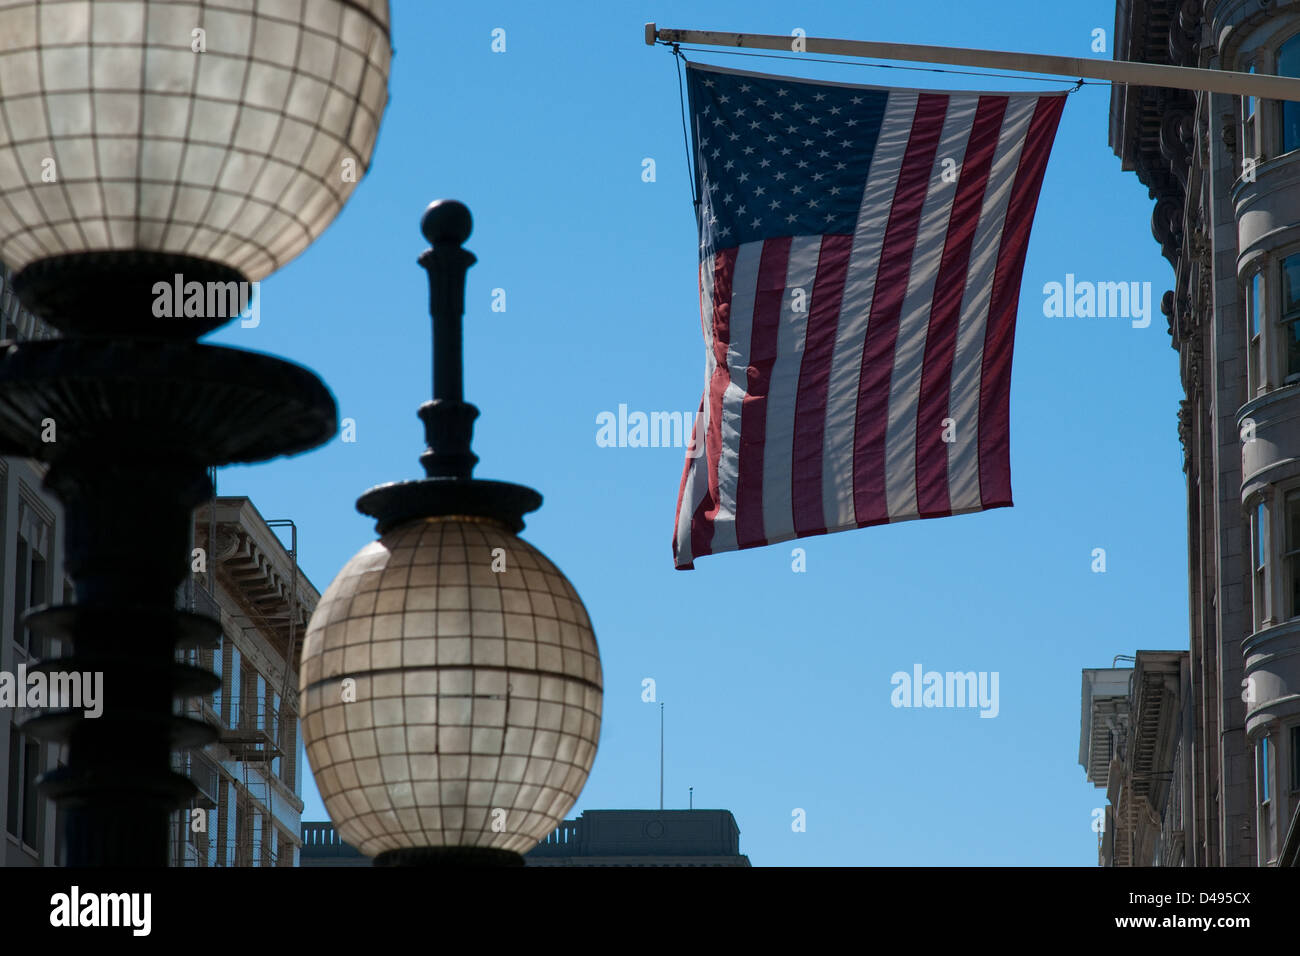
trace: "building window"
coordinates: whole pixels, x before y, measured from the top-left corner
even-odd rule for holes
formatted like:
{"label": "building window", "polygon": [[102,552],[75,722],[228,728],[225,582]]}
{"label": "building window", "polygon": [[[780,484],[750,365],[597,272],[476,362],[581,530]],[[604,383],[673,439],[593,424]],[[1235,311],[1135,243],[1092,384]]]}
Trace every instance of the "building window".
{"label": "building window", "polygon": [[249,850],[249,857],[248,866],[264,866],[264,841],[263,818],[261,813],[254,808],[251,813],[252,821],[252,833]]}
{"label": "building window", "polygon": [[283,763],[281,754],[283,753],[285,741],[281,733],[282,726],[280,718],[281,698],[279,694],[272,691],[271,712],[271,738],[277,755],[272,759],[271,768],[271,775],[278,779],[282,779],[282,771]]}
{"label": "building window", "polygon": [[[1283,100],[1280,104],[1281,134],[1281,152],[1286,153],[1300,148],[1300,103]],[[1285,41],[1279,49],[1277,59],[1277,74],[1281,76],[1300,77],[1300,33]]]}
{"label": "building window", "polygon": [[1270,737],[1266,736],[1261,739],[1258,749],[1259,763],[1259,770],[1257,779],[1259,786],[1258,803],[1263,804],[1269,803],[1271,788],[1270,771],[1271,757],[1269,743]]}
{"label": "building window", "polygon": [[1289,383],[1300,380],[1300,253],[1283,259],[1281,265],[1281,281],[1280,322],[1283,330],[1285,382]]}
{"label": "building window", "polygon": [[1261,372],[1262,332],[1263,324],[1262,320],[1264,307],[1262,295],[1263,282],[1261,272],[1257,271],[1251,277],[1248,283],[1246,295],[1248,323],[1248,396],[1253,398],[1263,386]]}
{"label": "building window", "polygon": [[1265,736],[1260,741],[1257,747],[1257,766],[1256,770],[1257,798],[1259,809],[1259,861],[1261,865],[1271,860],[1274,854],[1273,847],[1273,805],[1270,798],[1273,769],[1272,765],[1273,757],[1269,737]]}
{"label": "building window", "polygon": [[48,560],[51,533],[49,525],[20,497],[15,570],[15,600],[13,610],[13,640],[28,657],[37,657],[39,650],[35,635],[23,624],[23,618],[28,610],[48,603],[50,599],[50,576]]}
{"label": "building window", "polygon": [[1285,550],[1283,558],[1288,618],[1300,617],[1300,490],[1287,495],[1285,502]]}
{"label": "building window", "polygon": [[260,676],[255,667],[245,657],[243,665],[242,683],[241,716],[239,727],[248,730],[260,730],[259,713],[260,709],[258,696]]}
{"label": "building window", "polygon": [[218,865],[222,867],[239,864],[233,859],[232,852],[237,846],[238,825],[240,820],[238,790],[233,781],[226,781],[223,792],[223,797],[225,801],[218,847],[217,851]]}
{"label": "building window", "polygon": [[42,809],[42,798],[38,792],[36,782],[41,772],[41,752],[39,742],[15,730],[11,724],[9,742],[7,811],[6,830],[28,847],[39,852],[43,843],[40,834],[43,816]]}
{"label": "building window", "polygon": [[30,561],[28,542],[20,535],[17,542],[15,569],[16,578],[12,628],[13,640],[25,650],[28,642],[27,631],[23,624],[23,615],[25,611],[28,592],[28,580]]}
{"label": "building window", "polygon": [[267,719],[267,683],[263,675],[259,672],[254,672],[256,693],[254,705],[256,709],[253,715],[256,730],[266,732],[270,726]]}
{"label": "building window", "polygon": [[1267,579],[1267,566],[1269,546],[1269,527],[1267,505],[1263,500],[1256,505],[1252,527],[1253,546],[1252,551],[1253,604],[1255,630],[1261,630],[1269,619],[1269,609]]}
{"label": "building window", "polygon": [[[55,815],[53,861],[55,866],[66,866],[66,849],[64,843],[65,817],[65,811],[62,806],[51,801],[47,801],[46,806],[53,810]],[[59,758],[55,766],[60,769],[66,767],[67,745],[59,745]]]}
{"label": "building window", "polygon": [[297,722],[296,715],[287,709],[281,724],[282,729],[284,761],[282,765],[283,771],[280,778],[289,789],[296,792],[296,777],[298,741],[297,736]]}
{"label": "building window", "polygon": [[1300,791],[1300,725],[1295,725],[1290,730],[1290,790],[1295,791]]}
{"label": "building window", "polygon": [[[1249,164],[1258,154],[1256,133],[1257,129],[1257,112],[1258,100],[1251,96],[1243,96],[1242,101],[1242,127],[1243,131],[1242,142],[1242,152],[1243,176],[1249,171]],[[1247,73],[1256,73],[1256,66],[1253,62],[1248,68]]]}
{"label": "building window", "polygon": [[20,789],[22,761],[22,737],[11,726],[9,737],[7,788],[7,811],[6,828],[9,833],[15,836],[20,835],[19,820],[22,803]]}

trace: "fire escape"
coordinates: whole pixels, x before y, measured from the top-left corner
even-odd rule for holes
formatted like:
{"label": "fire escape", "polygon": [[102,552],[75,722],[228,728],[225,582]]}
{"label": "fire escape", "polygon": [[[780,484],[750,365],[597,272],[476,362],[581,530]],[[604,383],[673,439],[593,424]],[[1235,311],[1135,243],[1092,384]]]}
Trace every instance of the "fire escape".
{"label": "fire escape", "polygon": [[[264,522],[278,539],[280,527],[289,529],[287,548],[280,540],[289,560],[287,574],[243,522],[218,521],[217,512],[225,498],[207,509],[206,535],[196,534],[198,546],[207,545],[207,576],[195,576],[187,598],[191,610],[224,621],[224,628],[255,632],[283,657],[277,709],[273,695],[256,692],[260,682],[227,678],[223,684],[221,713],[205,713],[202,700],[187,701],[188,710],[219,725],[218,747],[224,749],[228,761],[239,766],[238,786],[227,787],[227,800],[237,800],[233,826],[214,822],[206,840],[222,842],[204,855],[185,834],[185,847],[172,856],[176,865],[203,865],[198,856],[237,866],[277,866],[286,850],[273,838],[277,791],[271,779],[279,768],[276,761],[295,759],[291,729],[297,722],[297,688],[293,685],[299,641],[310,613],[299,597],[297,526],[289,518]],[[177,769],[193,779],[201,792],[197,806],[229,813],[228,807],[219,807],[219,766],[211,756],[202,752],[179,756]],[[224,589],[234,597],[237,606],[222,608],[215,596],[218,567]],[[222,635],[223,654],[231,654],[229,636]],[[270,676],[265,686],[273,687]]]}

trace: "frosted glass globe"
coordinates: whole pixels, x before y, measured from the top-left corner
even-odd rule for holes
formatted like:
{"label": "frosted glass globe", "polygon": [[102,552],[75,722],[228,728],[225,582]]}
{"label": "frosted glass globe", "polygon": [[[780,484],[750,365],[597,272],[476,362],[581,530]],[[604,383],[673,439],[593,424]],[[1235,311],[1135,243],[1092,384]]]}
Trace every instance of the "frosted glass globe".
{"label": "frosted glass globe", "polygon": [[329,814],[343,839],[371,857],[388,850],[428,847],[481,847],[526,853],[553,829],[576,802],[595,758],[601,720],[602,676],[597,644],[585,608],[568,579],[539,551],[490,518],[425,518],[399,526],[355,555],[326,590],[308,626],[300,674],[302,727],[307,755]]}
{"label": "frosted glass globe", "polygon": [[241,271],[250,282],[261,279],[298,255],[331,223],[369,165],[387,96],[391,51],[388,0],[263,0],[216,4],[185,0],[10,0],[0,4],[0,258],[16,273],[37,260],[76,253],[141,250],[207,259]]}

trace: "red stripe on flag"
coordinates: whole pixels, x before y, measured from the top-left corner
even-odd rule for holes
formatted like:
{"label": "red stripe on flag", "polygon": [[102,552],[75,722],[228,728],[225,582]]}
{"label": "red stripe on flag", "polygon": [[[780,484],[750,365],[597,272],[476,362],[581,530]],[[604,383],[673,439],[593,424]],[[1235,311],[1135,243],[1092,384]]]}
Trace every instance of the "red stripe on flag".
{"label": "red stripe on flag", "polygon": [[793,526],[798,537],[826,533],[823,499],[823,456],[829,380],[847,270],[853,243],[853,235],[826,235],[822,238],[812,291],[796,398],[791,483]]}
{"label": "red stripe on flag", "polygon": [[949,97],[935,94],[920,94],[884,237],[863,351],[862,369],[859,381],[854,444],[854,495],[855,517],[859,527],[888,522],[885,471],[885,444],[888,419],[890,388],[900,314],[907,288],[920,217],[930,182]]}
{"label": "red stripe on flag", "polygon": [[1065,96],[1045,96],[1038,100],[1021,155],[1008,208],[991,295],[982,359],[979,425],[979,459],[981,506],[986,509],[1011,505],[1009,449],[1009,392],[1018,299],[1028,242],[1042,181],[1065,100]]}
{"label": "red stripe on flag", "polygon": [[[947,228],[944,250],[935,284],[927,333],[918,405],[916,443],[916,479],[918,516],[924,518],[951,515],[948,481],[948,443],[943,442],[943,420],[948,417],[957,335],[968,276],[973,240],[985,198],[985,193],[1009,98],[1005,97],[980,97],[966,149]],[[954,423],[958,435],[973,436],[975,422]]]}
{"label": "red stripe on flag", "polygon": [[734,247],[716,252],[713,265],[714,271],[712,306],[713,348],[715,366],[708,387],[709,417],[705,448],[708,476],[708,487],[692,520],[692,552],[695,557],[710,554],[715,521],[720,505],[718,470],[721,453],[721,428],[723,396],[730,377],[728,362],[732,285],[738,249]]}
{"label": "red stripe on flag", "polygon": [[777,356],[779,325],[786,284],[791,236],[766,240],[761,254],[751,330],[750,351],[746,393],[742,403],[736,508],[737,543],[741,549],[766,544],[762,497],[768,399],[772,369]]}

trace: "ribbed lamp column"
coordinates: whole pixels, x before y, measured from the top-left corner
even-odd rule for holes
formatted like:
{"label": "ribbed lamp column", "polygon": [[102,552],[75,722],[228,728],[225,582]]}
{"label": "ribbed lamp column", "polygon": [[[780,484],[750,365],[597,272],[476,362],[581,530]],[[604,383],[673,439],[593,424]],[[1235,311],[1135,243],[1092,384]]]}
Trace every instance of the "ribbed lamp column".
{"label": "ribbed lamp column", "polygon": [[197,343],[198,337],[232,320],[250,304],[251,286],[298,255],[329,226],[369,166],[387,96],[391,52],[388,0],[210,3],[199,0],[10,0],[0,3],[0,258],[15,271],[14,286],[25,306],[60,332],[60,338],[7,344],[0,352],[0,454],[36,458],[49,465],[44,482],[64,505],[65,562],[78,602],[36,611],[25,620],[35,634],[72,646],[71,657],[42,661],[41,669],[102,673],[104,702],[99,718],[57,706],[23,721],[23,732],[67,742],[67,764],[42,775],[41,788],[61,805],[67,865],[166,866],[170,816],[197,793],[191,782],[170,770],[170,750],[199,746],[217,737],[213,727],[173,714],[173,698],[206,695],[221,685],[216,675],[176,662],[176,649],[214,646],[222,630],[211,618],[175,611],[175,595],[189,568],[193,509],[212,496],[208,466],[262,461],[316,447],[336,432],[336,406],[326,386],[310,371],[266,355]]}

